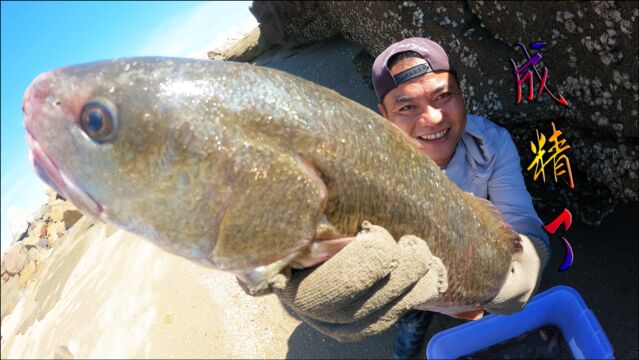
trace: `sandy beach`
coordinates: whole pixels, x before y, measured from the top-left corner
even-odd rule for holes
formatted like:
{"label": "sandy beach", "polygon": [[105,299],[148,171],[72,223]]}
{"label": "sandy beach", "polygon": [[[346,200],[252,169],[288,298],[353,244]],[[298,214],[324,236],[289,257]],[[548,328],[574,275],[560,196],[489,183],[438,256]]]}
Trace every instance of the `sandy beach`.
{"label": "sandy beach", "polygon": [[273,295],[254,297],[244,294],[233,275],[207,268],[163,251],[140,237],[84,217],[60,241],[59,245],[47,260],[32,288],[22,289],[21,297],[15,309],[2,320],[2,358],[280,358],[310,355],[314,357],[386,357],[391,354],[393,330],[356,344],[340,343],[317,332],[290,314]]}
{"label": "sandy beach", "polygon": [[285,356],[286,348],[275,344],[286,344],[289,334],[301,323],[289,315],[273,295],[255,299],[243,293],[232,275],[202,267],[185,259],[163,252],[150,243],[132,234],[83,218],[75,225],[49,260],[34,288],[27,292],[14,310],[2,323],[2,358],[42,358],[63,357],[86,358],[113,357],[117,358],[166,357],[280,358]]}

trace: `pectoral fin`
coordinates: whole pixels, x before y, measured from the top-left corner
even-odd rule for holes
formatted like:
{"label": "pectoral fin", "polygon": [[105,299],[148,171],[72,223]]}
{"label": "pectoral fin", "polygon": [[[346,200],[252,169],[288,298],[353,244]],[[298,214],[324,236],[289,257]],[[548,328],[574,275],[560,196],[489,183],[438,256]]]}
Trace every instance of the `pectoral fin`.
{"label": "pectoral fin", "polygon": [[[236,155],[239,170],[235,175],[233,183],[233,195],[221,223],[215,248],[208,258],[220,268],[227,270],[238,270],[256,268],[269,265],[300,251],[310,243],[322,218],[328,195],[326,187],[313,165],[296,154],[282,152],[270,147],[248,149],[246,154]],[[280,264],[279,269],[287,264]]]}

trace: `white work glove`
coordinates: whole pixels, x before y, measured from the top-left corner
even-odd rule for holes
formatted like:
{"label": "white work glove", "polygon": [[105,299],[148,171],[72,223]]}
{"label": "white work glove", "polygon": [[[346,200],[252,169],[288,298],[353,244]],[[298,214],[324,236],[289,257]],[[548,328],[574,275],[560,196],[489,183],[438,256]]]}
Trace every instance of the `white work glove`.
{"label": "white work glove", "polygon": [[530,299],[535,292],[539,284],[541,277],[541,273],[548,261],[549,255],[548,250],[543,241],[537,238],[519,234],[522,241],[523,251],[514,254],[512,264],[506,280],[498,294],[485,308],[488,312],[502,314],[510,314],[521,310]]}
{"label": "white work glove", "polygon": [[432,254],[425,241],[412,235],[403,236],[397,242],[385,228],[364,222],[361,231],[352,242],[320,266],[290,273],[285,281],[274,282],[269,290],[307,323],[323,333],[342,341],[354,341],[383,331],[390,327],[408,311],[420,303],[433,302],[447,289],[447,271],[441,260]]}

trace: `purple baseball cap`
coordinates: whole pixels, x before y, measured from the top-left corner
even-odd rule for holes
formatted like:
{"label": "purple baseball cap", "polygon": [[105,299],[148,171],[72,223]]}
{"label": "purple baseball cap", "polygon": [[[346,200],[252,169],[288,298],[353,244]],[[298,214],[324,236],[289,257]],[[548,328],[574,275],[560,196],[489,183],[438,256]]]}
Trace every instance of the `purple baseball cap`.
{"label": "purple baseball cap", "polygon": [[[373,84],[379,103],[382,103],[384,96],[389,92],[400,84],[418,76],[434,71],[447,71],[456,75],[456,71],[452,62],[442,47],[429,39],[416,37],[404,39],[391,45],[382,52],[375,60],[372,70],[372,78]],[[408,51],[413,51],[419,54],[426,60],[426,64],[420,64],[397,74],[392,76],[387,65],[388,59],[394,55]]]}

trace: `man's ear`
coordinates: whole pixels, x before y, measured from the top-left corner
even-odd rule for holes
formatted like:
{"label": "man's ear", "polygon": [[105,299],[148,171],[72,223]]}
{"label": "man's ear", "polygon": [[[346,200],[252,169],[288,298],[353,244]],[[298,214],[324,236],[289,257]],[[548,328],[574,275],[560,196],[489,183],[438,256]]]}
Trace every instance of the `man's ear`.
{"label": "man's ear", "polygon": [[384,118],[388,119],[387,113],[385,108],[383,104],[379,103],[378,106],[380,113]]}

